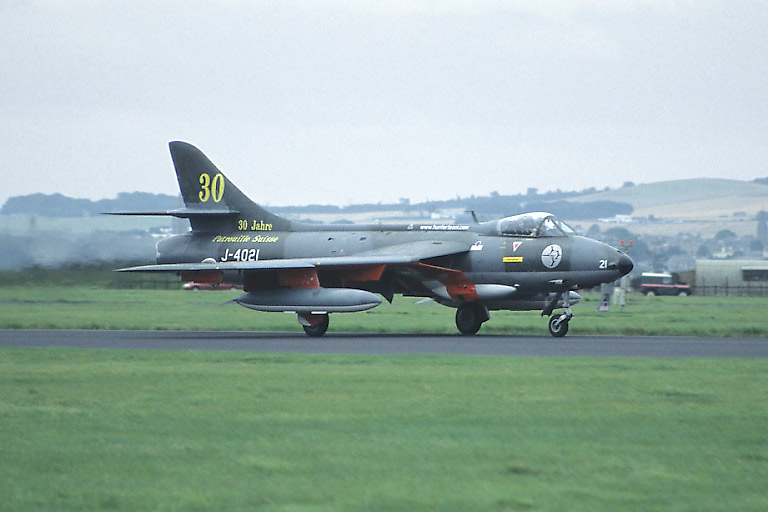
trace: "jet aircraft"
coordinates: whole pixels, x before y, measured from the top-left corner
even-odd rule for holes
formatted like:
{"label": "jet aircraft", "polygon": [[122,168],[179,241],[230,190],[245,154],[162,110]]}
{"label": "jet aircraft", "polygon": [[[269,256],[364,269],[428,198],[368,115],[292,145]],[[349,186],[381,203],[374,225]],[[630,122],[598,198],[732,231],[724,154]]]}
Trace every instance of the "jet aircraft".
{"label": "jet aircraft", "polygon": [[475,335],[493,310],[542,310],[542,316],[549,316],[549,331],[553,337],[565,336],[573,314],[571,306],[581,300],[577,290],[615,281],[633,270],[632,259],[609,245],[576,234],[568,225],[546,211],[511,216],[494,221],[467,224],[415,223],[400,225],[307,225],[277,216],[248,199],[197,147],[179,141],[169,143],[171,154],[185,207],[176,210],[149,212],[112,212],[116,215],[167,215],[190,220],[191,232],[158,241],[155,264],[119,269],[124,272],[167,272],[179,274],[182,280],[213,283],[230,282],[243,284],[245,292],[233,301],[252,310],[295,313],[308,336],[323,336],[329,327],[329,314],[364,311],[379,306],[382,297],[391,303],[395,294],[426,298],[456,309],[455,322],[461,334]]}

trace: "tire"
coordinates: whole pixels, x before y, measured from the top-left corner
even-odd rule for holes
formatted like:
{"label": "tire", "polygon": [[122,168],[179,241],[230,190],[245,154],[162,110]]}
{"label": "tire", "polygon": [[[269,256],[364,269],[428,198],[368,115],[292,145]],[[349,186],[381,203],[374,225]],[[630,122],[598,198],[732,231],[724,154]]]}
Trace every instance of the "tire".
{"label": "tire", "polygon": [[688,292],[684,291],[680,291],[677,295],[680,297],[687,297],[689,295]]}
{"label": "tire", "polygon": [[473,335],[478,332],[482,324],[481,316],[477,307],[472,303],[463,303],[458,308],[456,314],[456,325],[461,334],[466,335]]}
{"label": "tire", "polygon": [[560,315],[554,315],[550,317],[549,324],[549,328],[550,334],[554,337],[562,337],[566,335],[568,331],[569,325],[569,320],[562,321],[559,325],[555,325],[557,320]]}
{"label": "tire", "polygon": [[653,297],[657,294],[652,290],[649,290],[644,294],[649,297]]}
{"label": "tire", "polygon": [[326,314],[321,322],[315,325],[311,326],[302,326],[306,334],[310,337],[319,337],[323,336],[326,332],[329,326],[329,316]]}

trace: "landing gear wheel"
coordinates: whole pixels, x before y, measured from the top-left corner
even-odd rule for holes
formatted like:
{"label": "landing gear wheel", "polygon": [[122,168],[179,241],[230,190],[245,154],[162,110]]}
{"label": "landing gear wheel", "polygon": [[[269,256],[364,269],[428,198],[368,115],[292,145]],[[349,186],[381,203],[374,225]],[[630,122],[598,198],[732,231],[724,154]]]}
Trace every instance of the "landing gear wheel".
{"label": "landing gear wheel", "polygon": [[565,336],[568,331],[569,325],[569,319],[564,319],[560,322],[561,315],[554,315],[550,317],[549,324],[549,331],[553,337],[561,337]]}
{"label": "landing gear wheel", "polygon": [[323,336],[326,332],[329,326],[329,316],[326,314],[320,322],[314,325],[302,325],[303,328],[306,334],[311,337],[319,337]]}
{"label": "landing gear wheel", "polygon": [[468,302],[470,303],[464,303],[459,306],[456,313],[456,324],[459,331],[464,335],[473,335],[478,332],[484,320],[480,307],[479,307],[474,303]]}

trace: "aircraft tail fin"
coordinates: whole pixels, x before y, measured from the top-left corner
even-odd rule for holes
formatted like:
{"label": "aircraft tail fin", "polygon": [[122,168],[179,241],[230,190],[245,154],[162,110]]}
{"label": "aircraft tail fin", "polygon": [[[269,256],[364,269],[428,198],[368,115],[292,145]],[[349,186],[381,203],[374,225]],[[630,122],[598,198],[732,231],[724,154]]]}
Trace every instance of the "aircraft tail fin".
{"label": "aircraft tail fin", "polygon": [[291,222],[265,210],[246,196],[196,147],[185,142],[173,141],[169,146],[185,208],[173,215],[189,218],[193,231],[287,231],[291,229]]}

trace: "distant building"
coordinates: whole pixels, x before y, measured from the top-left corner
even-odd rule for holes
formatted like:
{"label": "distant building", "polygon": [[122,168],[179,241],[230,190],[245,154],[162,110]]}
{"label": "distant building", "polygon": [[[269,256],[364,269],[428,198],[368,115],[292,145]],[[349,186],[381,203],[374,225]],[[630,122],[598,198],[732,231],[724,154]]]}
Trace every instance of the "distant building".
{"label": "distant building", "polygon": [[702,296],[768,296],[768,260],[696,260],[695,283],[695,294]]}

